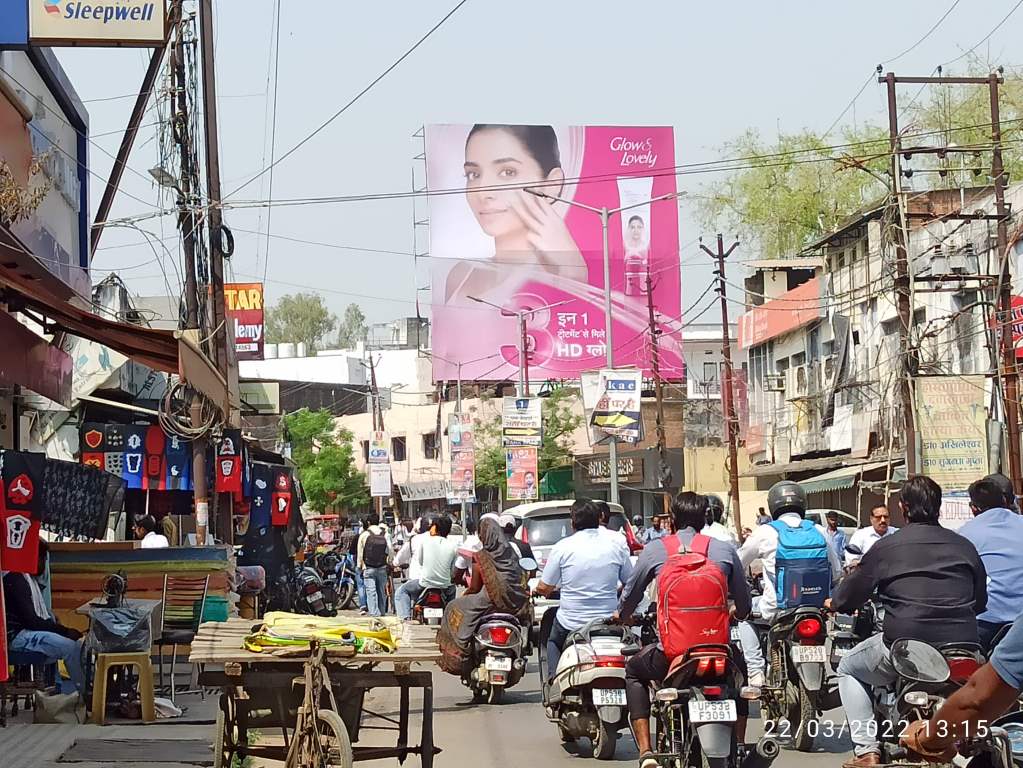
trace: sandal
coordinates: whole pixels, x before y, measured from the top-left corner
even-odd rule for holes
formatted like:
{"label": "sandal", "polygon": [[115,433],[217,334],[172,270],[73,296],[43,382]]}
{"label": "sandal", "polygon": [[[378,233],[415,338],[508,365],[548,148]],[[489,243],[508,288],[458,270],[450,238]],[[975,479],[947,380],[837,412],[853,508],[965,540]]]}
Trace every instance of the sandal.
{"label": "sandal", "polygon": [[647,752],[640,756],[640,768],[660,768],[660,763],[654,756],[654,752]]}

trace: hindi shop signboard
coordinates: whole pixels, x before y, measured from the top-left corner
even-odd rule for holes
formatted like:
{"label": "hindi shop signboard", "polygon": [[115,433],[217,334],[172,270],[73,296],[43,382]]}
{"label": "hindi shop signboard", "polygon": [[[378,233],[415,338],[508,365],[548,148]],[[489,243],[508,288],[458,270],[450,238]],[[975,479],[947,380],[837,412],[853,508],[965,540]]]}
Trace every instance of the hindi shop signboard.
{"label": "hindi shop signboard", "polygon": [[590,425],[598,429],[607,435],[629,443],[639,442],[643,436],[643,427],[641,415],[642,370],[616,370],[606,369],[599,372],[599,387],[600,395],[590,418]]}
{"label": "hindi shop signboard", "polygon": [[521,397],[504,397],[502,407],[502,432],[503,446],[507,448],[521,446],[541,447],[542,441],[542,402],[539,398]]}
{"label": "hindi shop signboard", "polygon": [[935,480],[945,492],[965,490],[974,480],[988,473],[988,462],[985,397],[985,377],[981,375],[967,376],[918,377],[915,382],[918,426],[921,443],[921,472]]}
{"label": "hindi shop signboard", "polygon": [[[31,44],[53,46],[65,45],[122,46],[154,47],[163,45],[167,35],[166,0],[96,0],[89,2],[74,0],[29,0],[29,36]],[[18,0],[5,0],[4,5],[20,2]]]}
{"label": "hindi shop signboard", "polygon": [[229,325],[229,332],[234,340],[236,357],[239,360],[264,360],[264,296],[262,283],[226,284],[224,289],[226,312]]}
{"label": "hindi shop signboard", "polygon": [[825,303],[821,296],[821,282],[819,278],[814,278],[776,298],[756,307],[739,317],[738,325],[739,349],[748,349],[790,332],[825,315]]}

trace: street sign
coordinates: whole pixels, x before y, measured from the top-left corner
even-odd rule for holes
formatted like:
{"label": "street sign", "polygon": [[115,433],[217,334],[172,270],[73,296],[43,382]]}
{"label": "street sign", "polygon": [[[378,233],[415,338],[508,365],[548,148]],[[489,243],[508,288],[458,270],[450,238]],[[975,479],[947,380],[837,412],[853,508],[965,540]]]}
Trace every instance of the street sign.
{"label": "street sign", "polygon": [[371,433],[368,448],[368,462],[371,464],[389,464],[390,460],[390,449],[388,435],[382,431],[375,431]]}
{"label": "street sign", "polygon": [[389,497],[391,494],[391,471],[389,463],[378,463],[368,465],[371,497]]}
{"label": "street sign", "polygon": [[539,398],[523,397],[504,397],[502,405],[502,432],[503,446],[507,448],[512,447],[525,446],[540,447],[542,443],[542,402]]}
{"label": "street sign", "polygon": [[641,370],[622,370],[602,369],[600,373],[599,398],[590,417],[590,425],[608,435],[629,443],[639,442],[643,436],[643,426],[641,412],[642,374]]}

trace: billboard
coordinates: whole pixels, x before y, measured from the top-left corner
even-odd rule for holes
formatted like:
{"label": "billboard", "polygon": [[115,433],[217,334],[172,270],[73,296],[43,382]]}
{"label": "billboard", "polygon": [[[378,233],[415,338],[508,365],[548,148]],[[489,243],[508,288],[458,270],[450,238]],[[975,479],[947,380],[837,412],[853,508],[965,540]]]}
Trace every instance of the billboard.
{"label": "billboard", "polygon": [[537,466],[538,462],[537,451],[536,447],[515,447],[506,450],[506,482],[507,486],[506,499],[510,500],[525,501],[536,500],[538,496]]}
{"label": "billboard", "polygon": [[936,481],[945,492],[966,490],[975,479],[988,474],[986,388],[984,375],[919,377],[915,381],[918,427],[921,444],[921,472]]}
{"label": "billboard", "polygon": [[80,45],[84,43],[94,43],[98,45],[124,45],[155,46],[162,45],[166,36],[166,0],[97,0],[93,2],[80,2],[76,0],[29,0],[29,36],[32,43],[51,45]]}
{"label": "billboard", "polygon": [[637,443],[643,438],[643,426],[641,414],[642,374],[637,370],[600,370],[599,375],[599,398],[589,418],[589,424],[607,435],[626,442]]}
{"label": "billboard", "polygon": [[224,290],[227,319],[230,324],[230,332],[234,340],[236,356],[237,360],[264,360],[264,300],[262,283],[232,283],[225,285]]}
{"label": "billboard", "polygon": [[[661,337],[662,369],[683,369],[678,327],[680,296],[678,207],[676,199],[649,201],[676,192],[674,137],[671,127],[625,127],[468,124],[426,126],[427,185],[430,191],[430,242],[435,380],[456,378],[460,361],[462,378],[492,380],[516,378],[521,341],[518,313],[525,311],[527,361],[532,379],[573,378],[607,362],[601,215],[585,207],[614,209],[636,206],[608,218],[608,239],[613,322],[612,341],[614,364],[649,370],[646,280],[650,277]],[[557,201],[532,195],[528,190],[562,199]]]}
{"label": "billboard", "polygon": [[450,467],[450,492],[448,498],[449,502],[475,502],[475,466],[474,431],[471,414],[455,412],[448,415],[448,428]]}
{"label": "billboard", "polygon": [[538,398],[509,396],[503,398],[502,407],[502,441],[504,447],[523,446],[531,446],[538,447],[542,445],[542,400]]}
{"label": "billboard", "polygon": [[390,463],[374,463],[367,466],[368,471],[371,496],[375,498],[380,497],[389,497],[391,494],[391,487],[392,481]]}

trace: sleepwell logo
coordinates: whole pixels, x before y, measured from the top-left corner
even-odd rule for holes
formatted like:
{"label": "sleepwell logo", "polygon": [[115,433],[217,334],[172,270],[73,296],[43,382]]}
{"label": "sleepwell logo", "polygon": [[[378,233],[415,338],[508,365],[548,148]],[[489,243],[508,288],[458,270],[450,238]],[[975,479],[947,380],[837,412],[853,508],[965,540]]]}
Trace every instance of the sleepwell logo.
{"label": "sleepwell logo", "polygon": [[67,2],[62,5],[60,0],[41,0],[44,8],[48,14],[61,16],[65,19],[76,19],[98,21],[106,24],[110,23],[134,21],[149,21],[153,19],[156,2],[140,2],[129,0],[103,3]]}

